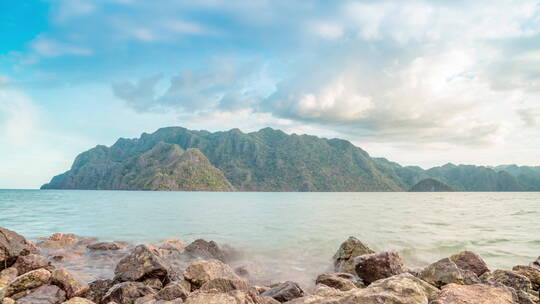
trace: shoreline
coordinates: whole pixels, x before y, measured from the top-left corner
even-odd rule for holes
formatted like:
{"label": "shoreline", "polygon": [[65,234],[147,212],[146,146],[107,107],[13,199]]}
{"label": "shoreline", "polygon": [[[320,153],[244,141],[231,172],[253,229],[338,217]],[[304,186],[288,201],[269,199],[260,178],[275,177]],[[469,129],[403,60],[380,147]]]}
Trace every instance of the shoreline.
{"label": "shoreline", "polygon": [[[462,303],[448,300],[449,298],[496,304],[500,303],[537,304],[540,285],[540,257],[529,265],[517,265],[507,270],[490,269],[481,257],[470,251],[458,252],[422,268],[409,269],[398,253],[393,251],[374,251],[354,237],[350,237],[340,245],[333,257],[328,257],[327,271],[314,276],[310,287],[298,284],[293,276],[285,281],[275,281],[256,264],[244,259],[243,253],[232,247],[201,239],[185,245],[180,239],[170,239],[156,245],[148,244],[136,245],[121,241],[103,242],[95,238],[57,233],[45,238],[40,238],[34,243],[13,231],[0,227],[0,299],[2,304],[51,303],[115,303],[119,304],[168,303],[255,303],[289,303],[294,304],[329,303],[427,303],[439,304]],[[97,271],[90,275],[84,271],[89,269]],[[375,299],[390,301],[395,302],[373,302]],[[49,302],[35,302],[39,298]]]}

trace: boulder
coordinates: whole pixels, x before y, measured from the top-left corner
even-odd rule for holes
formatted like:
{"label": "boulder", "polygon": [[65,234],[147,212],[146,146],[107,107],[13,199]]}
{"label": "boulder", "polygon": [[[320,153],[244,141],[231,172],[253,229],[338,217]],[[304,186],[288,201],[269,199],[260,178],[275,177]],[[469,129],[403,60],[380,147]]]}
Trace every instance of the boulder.
{"label": "boulder", "polygon": [[52,284],[56,285],[66,292],[67,298],[78,297],[84,295],[89,289],[88,285],[82,283],[78,280],[69,272],[63,268],[53,271],[51,280]]}
{"label": "boulder", "polygon": [[226,293],[219,292],[215,290],[209,291],[198,291],[193,293],[186,299],[185,303],[188,304],[271,304],[280,303],[270,298],[258,296],[252,293],[244,291],[236,290],[231,291]]}
{"label": "boulder", "polygon": [[164,241],[160,244],[159,248],[166,250],[170,250],[183,251],[186,247],[185,243],[182,240],[178,239],[169,239]]}
{"label": "boulder", "polygon": [[30,254],[33,250],[32,246],[28,243],[24,237],[11,230],[1,227],[0,228],[0,270],[10,267],[14,263],[18,257]]}
{"label": "boulder", "polygon": [[215,290],[222,292],[228,292],[234,290],[240,290],[247,291],[250,287],[245,281],[241,280],[235,280],[227,278],[217,278],[209,281],[202,285],[200,289],[204,291]]}
{"label": "boulder", "polygon": [[511,271],[503,270],[495,270],[494,272],[486,273],[480,277],[483,283],[491,285],[502,284],[512,288],[517,291],[517,290],[521,290],[528,293],[532,291],[532,285],[530,280],[525,276]]}
{"label": "boulder", "polygon": [[108,279],[104,280],[96,280],[88,284],[89,285],[89,289],[85,297],[86,298],[93,301],[93,302],[100,303],[103,297],[114,284],[115,283],[111,280]]}
{"label": "boulder", "polygon": [[67,301],[62,303],[63,304],[96,304],[96,303],[87,299],[79,297],[75,297],[73,298],[72,298]]}
{"label": "boulder", "polygon": [[285,302],[304,296],[304,292],[297,283],[291,281],[287,281],[280,284],[262,293],[261,296],[270,297],[280,302]]}
{"label": "boulder", "polygon": [[451,260],[448,258],[444,258],[426,267],[420,274],[420,278],[425,281],[439,288],[443,286],[451,283],[460,284],[464,284],[464,280],[461,269]]}
{"label": "boulder", "polygon": [[181,283],[175,282],[171,282],[158,292],[156,296],[156,299],[169,301],[180,298],[183,300],[185,300],[189,294],[189,291],[184,288]]}
{"label": "boulder", "polygon": [[346,241],[342,243],[333,257],[335,271],[340,272],[345,272],[355,274],[355,266],[354,259],[359,256],[369,254],[376,253],[365,245],[359,240],[351,235]]}
{"label": "boulder", "polygon": [[14,299],[8,298],[3,298],[1,303],[4,304],[16,304]]}
{"label": "boulder", "polygon": [[355,271],[359,278],[367,285],[375,281],[393,276],[407,271],[403,266],[403,264],[400,255],[396,252],[391,251],[389,252],[382,252],[359,256],[355,258]]}
{"label": "boulder", "polygon": [[115,302],[119,304],[134,304],[135,300],[139,298],[150,294],[154,294],[154,291],[140,282],[122,282],[124,283],[119,283],[110,288],[108,292],[104,295],[101,301],[103,303]]}
{"label": "boulder", "polygon": [[463,251],[450,257],[450,260],[456,264],[460,269],[465,270],[471,271],[479,277],[483,274],[489,271],[489,269],[483,259],[477,254],[473,252],[469,251]]}
{"label": "boulder", "polygon": [[152,245],[145,245],[137,245],[129,254],[119,261],[115,269],[115,279],[119,281],[139,281],[150,277],[165,278],[168,272],[168,265],[162,258],[159,253],[158,248]]}
{"label": "boulder", "polygon": [[141,282],[145,285],[157,291],[161,290],[163,288],[163,284],[161,280],[157,278],[148,278]]}
{"label": "boulder", "polygon": [[533,291],[534,290],[540,290],[540,269],[535,268],[531,266],[525,266],[519,265],[513,267],[512,271],[515,273],[522,275],[526,277],[531,281]]}
{"label": "boulder", "polygon": [[184,274],[185,279],[192,284],[195,288],[199,288],[205,283],[213,279],[220,278],[226,278],[234,280],[241,280],[239,276],[233,271],[231,267],[225,264],[218,260],[213,259],[211,260],[197,260],[191,263],[185,271]]}
{"label": "boulder", "polygon": [[533,267],[539,269],[540,269],[540,255],[535,261],[531,263],[531,267]]}
{"label": "boulder", "polygon": [[114,242],[96,242],[98,243],[94,243],[87,245],[87,247],[88,249],[98,251],[113,251],[118,250],[122,248],[118,243]]}
{"label": "boulder", "polygon": [[445,286],[437,297],[430,304],[508,304],[515,304],[514,297],[515,297],[511,289],[505,286],[494,286],[478,284],[470,285],[449,284]]}
{"label": "boulder", "polygon": [[39,246],[45,248],[66,248],[74,246],[78,241],[78,239],[76,235],[71,233],[66,234],[60,233],[55,233],[50,236],[50,237],[43,239],[38,243]]}
{"label": "boulder", "polygon": [[354,282],[354,276],[348,273],[328,273],[326,274],[322,274],[318,276],[316,280],[316,284],[322,284],[342,291],[346,291],[357,288],[357,286]]}
{"label": "boulder", "polygon": [[5,296],[9,297],[16,294],[26,290],[33,289],[49,283],[51,278],[51,273],[44,269],[37,269],[24,274],[17,277],[12,281],[9,284],[6,288],[5,292]]}
{"label": "boulder", "polygon": [[66,301],[65,292],[56,286],[52,285],[43,285],[32,291],[32,292],[16,301],[17,304],[59,304]]}
{"label": "boulder", "polygon": [[227,255],[225,251],[221,249],[217,243],[213,241],[207,241],[203,239],[197,239],[186,247],[185,246],[184,252],[190,256],[194,258],[211,259],[216,259],[225,262],[227,259]]}
{"label": "boulder", "polygon": [[45,257],[40,255],[34,254],[29,254],[24,256],[19,256],[16,261],[13,265],[13,267],[17,268],[19,274],[23,274],[36,269],[43,268],[50,270],[52,270],[52,266],[49,260]]}
{"label": "boulder", "polygon": [[515,293],[515,298],[514,298],[517,302],[519,304],[537,304],[539,301],[538,297],[528,293],[521,290],[517,290],[519,291],[514,291]]}
{"label": "boulder", "polygon": [[378,304],[382,303],[395,304],[428,304],[430,300],[438,294],[438,289],[408,273],[404,273],[374,282],[366,288],[349,291],[350,294],[342,298],[336,303],[343,304]]}
{"label": "boulder", "polygon": [[8,285],[13,280],[18,276],[18,270],[14,267],[10,267],[0,271],[0,290]]}

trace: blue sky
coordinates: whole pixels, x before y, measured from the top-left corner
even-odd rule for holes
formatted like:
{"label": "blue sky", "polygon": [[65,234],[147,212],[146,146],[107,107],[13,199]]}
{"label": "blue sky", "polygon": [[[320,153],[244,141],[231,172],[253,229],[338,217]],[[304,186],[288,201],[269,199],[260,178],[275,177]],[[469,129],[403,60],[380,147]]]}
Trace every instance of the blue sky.
{"label": "blue sky", "polygon": [[250,132],[268,126],[292,132],[348,139],[374,156],[382,156],[401,163],[428,167],[448,162],[487,165],[506,164],[540,165],[540,6],[537,1],[482,0],[476,1],[362,1],[202,0],[198,1],[76,0],[25,1],[0,1],[0,188],[37,188],[51,177],[68,169],[77,154],[98,144],[112,145],[119,137],[135,137],[163,126],[179,125],[194,129],[221,130],[237,128]]}

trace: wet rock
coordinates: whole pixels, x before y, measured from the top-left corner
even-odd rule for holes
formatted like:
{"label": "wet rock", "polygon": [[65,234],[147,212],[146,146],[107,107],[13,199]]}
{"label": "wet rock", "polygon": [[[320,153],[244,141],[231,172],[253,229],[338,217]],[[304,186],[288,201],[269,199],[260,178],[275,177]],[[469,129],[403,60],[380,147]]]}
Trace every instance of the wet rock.
{"label": "wet rock", "polygon": [[407,271],[403,266],[401,258],[397,252],[390,251],[392,252],[382,252],[355,257],[355,271],[358,276],[366,285],[378,280],[382,279],[405,272]]}
{"label": "wet rock", "polygon": [[207,282],[201,286],[200,290],[216,290],[222,292],[228,292],[234,290],[242,290],[247,291],[250,287],[245,281],[241,280],[235,280],[227,278],[217,278],[211,280]]}
{"label": "wet rock", "polygon": [[34,254],[29,254],[25,256],[19,256],[16,261],[12,266],[18,269],[19,274],[23,274],[28,272],[34,270],[41,268],[44,268],[48,270],[52,270],[52,266],[49,260],[45,257],[40,255]]}
{"label": "wet rock", "polygon": [[89,289],[88,285],[82,283],[74,277],[71,273],[64,269],[56,269],[52,274],[51,282],[59,287],[66,292],[67,298],[78,297],[84,295]]}
{"label": "wet rock", "polygon": [[31,253],[33,248],[29,244],[24,237],[11,230],[1,227],[0,228],[0,270],[10,267],[15,261],[19,256],[27,255]]}
{"label": "wet rock", "polygon": [[18,270],[14,267],[10,267],[0,271],[0,290],[5,287],[13,280],[18,276]]}
{"label": "wet rock", "polygon": [[41,241],[37,244],[41,247],[46,248],[62,248],[71,247],[75,245],[77,243],[78,239],[76,235],[71,233],[66,234],[60,233],[53,233],[49,238],[41,239]]}
{"label": "wet rock", "polygon": [[213,279],[220,278],[226,278],[234,280],[241,280],[239,276],[235,274],[233,270],[227,265],[218,260],[212,259],[214,260],[197,260],[190,264],[184,273],[185,279],[191,283],[195,287],[193,288],[198,288],[207,282]]}
{"label": "wet rock", "polygon": [[426,267],[420,274],[420,278],[429,283],[439,288],[443,286],[451,283],[460,284],[464,284],[464,279],[461,271],[455,263],[448,258],[444,258]]}
{"label": "wet rock", "polygon": [[505,286],[494,286],[478,284],[470,285],[449,284],[443,287],[440,293],[430,304],[511,304],[515,303],[513,293],[511,289]]}
{"label": "wet rock", "polygon": [[139,298],[150,294],[154,294],[154,291],[140,282],[122,282],[124,283],[119,283],[110,288],[110,290],[106,293],[102,299],[102,303],[108,303],[113,301],[119,304],[134,304],[135,300]]}
{"label": "wet rock", "polygon": [[501,284],[511,287],[516,290],[521,290],[525,292],[532,292],[532,285],[530,280],[525,276],[511,271],[503,270],[496,270],[490,273],[486,273],[480,277],[483,283],[492,285]]}
{"label": "wet rock", "polygon": [[122,247],[117,244],[119,243],[113,242],[96,242],[98,243],[94,243],[87,245],[87,247],[88,249],[98,251],[113,251],[121,249]]}
{"label": "wet rock", "polygon": [[106,280],[96,280],[88,284],[89,285],[89,289],[85,297],[86,298],[100,304],[103,297],[114,284],[112,280]]}
{"label": "wet rock", "polygon": [[469,251],[463,251],[450,257],[450,260],[456,264],[460,269],[465,270],[471,271],[479,277],[483,274],[489,271],[489,269],[483,259],[477,254],[473,252]]}
{"label": "wet rock", "polygon": [[87,299],[79,297],[74,297],[67,301],[62,303],[63,304],[96,304],[96,303]]}
{"label": "wet rock", "polygon": [[403,273],[388,278],[379,280],[373,283],[365,289],[359,289],[351,291],[349,295],[345,296],[336,303],[345,304],[378,304],[382,303],[395,304],[428,304],[431,298],[435,297],[439,291],[434,287],[408,273]]}
{"label": "wet rock", "polygon": [[186,247],[185,243],[182,240],[178,239],[169,239],[164,241],[163,241],[159,247],[159,248],[167,250],[170,250],[183,251]]}
{"label": "wet rock", "polygon": [[527,266],[517,265],[519,266],[514,266],[512,270],[513,272],[518,274],[523,275],[528,278],[531,282],[533,291],[534,290],[540,290],[540,269],[535,268],[531,266]]}
{"label": "wet rock", "polygon": [[262,293],[261,296],[270,297],[280,302],[285,302],[304,296],[304,292],[297,283],[291,281],[287,281],[274,287]]}
{"label": "wet rock", "polygon": [[168,270],[168,265],[159,254],[158,248],[152,245],[138,245],[127,256],[120,260],[115,269],[115,279],[121,281],[138,281],[149,277],[163,278],[167,276]]}
{"label": "wet rock", "polygon": [[65,292],[56,286],[52,285],[44,285],[40,287],[32,291],[32,292],[16,301],[17,304],[60,304],[66,300]]}
{"label": "wet rock", "polygon": [[180,299],[185,300],[189,294],[189,291],[184,288],[180,283],[176,282],[172,282],[167,285],[161,290],[157,293],[156,298],[156,299],[161,300],[171,301],[175,299],[182,298]]}
{"label": "wet rock", "polygon": [[10,284],[6,287],[5,296],[10,297],[10,296],[21,292],[27,290],[39,287],[43,285],[48,284],[51,278],[51,273],[44,269],[37,269],[39,270],[34,270],[19,276],[9,283]]}
{"label": "wet rock", "polygon": [[184,252],[191,256],[195,258],[210,259],[216,259],[225,262],[227,258],[226,254],[219,246],[216,242],[212,241],[207,241],[203,239],[197,239],[186,247],[185,246]]}
{"label": "wet rock", "polygon": [[346,272],[350,273],[355,274],[355,264],[354,259],[359,256],[369,254],[376,253],[365,245],[359,240],[351,235],[346,241],[342,243],[333,257],[335,271],[340,272]]}
{"label": "wet rock", "polygon": [[316,284],[321,284],[343,291],[345,291],[357,288],[354,282],[354,276],[348,273],[329,273],[325,274],[322,274],[318,276],[316,280]]}

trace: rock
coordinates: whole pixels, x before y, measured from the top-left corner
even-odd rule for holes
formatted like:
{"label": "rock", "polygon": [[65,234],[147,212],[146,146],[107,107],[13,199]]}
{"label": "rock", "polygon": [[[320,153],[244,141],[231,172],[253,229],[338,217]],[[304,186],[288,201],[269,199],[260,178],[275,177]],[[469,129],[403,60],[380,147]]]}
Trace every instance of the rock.
{"label": "rock", "polygon": [[52,284],[56,285],[66,292],[67,298],[78,297],[84,295],[89,289],[88,285],[82,283],[75,278],[71,273],[64,269],[56,269],[52,274],[52,278],[51,280]]}
{"label": "rock", "polygon": [[517,303],[520,304],[537,304],[539,300],[537,296],[533,296],[533,295],[528,293],[521,290],[517,290],[519,291],[515,291],[515,301],[517,297]]}
{"label": "rock", "polygon": [[280,302],[285,302],[304,296],[304,292],[297,283],[291,281],[287,281],[280,284],[262,293],[261,296],[270,297]]}
{"label": "rock", "polygon": [[479,278],[486,284],[494,285],[498,284],[502,284],[511,287],[515,290],[521,290],[525,292],[532,292],[532,285],[530,280],[525,276],[511,271],[503,270],[496,270],[490,273],[486,273]]}
{"label": "rock", "polygon": [[190,264],[184,273],[185,279],[191,283],[195,288],[199,288],[205,283],[213,279],[220,278],[226,278],[234,280],[241,280],[228,265],[225,264],[218,260],[212,259],[214,260],[197,260]]}
{"label": "rock", "polygon": [[346,241],[342,243],[337,251],[333,257],[335,271],[340,272],[345,272],[355,274],[355,268],[354,259],[358,256],[375,253],[375,252],[365,245],[359,240],[351,235]]}
{"label": "rock", "polygon": [[540,269],[540,255],[535,261],[531,263],[531,267],[533,267],[539,269]]}
{"label": "rock", "polygon": [[32,252],[32,248],[29,244],[24,237],[11,230],[1,227],[0,228],[0,270],[10,267],[15,261],[18,257],[30,254]]}
{"label": "rock", "polygon": [[85,297],[86,298],[91,300],[97,303],[101,303],[103,297],[114,284],[112,280],[96,280],[88,284],[89,285],[89,289]]}
{"label": "rock", "polygon": [[60,233],[53,233],[49,238],[43,239],[38,243],[39,246],[45,248],[62,248],[71,247],[75,245],[77,243],[78,239],[76,235],[71,233],[66,234]]}
{"label": "rock", "polygon": [[74,297],[67,301],[62,303],[63,304],[95,304],[95,302],[89,300],[84,298],[78,297]]}
{"label": "rock", "polygon": [[245,291],[235,290],[225,293],[220,292],[214,290],[210,291],[198,291],[193,293],[186,299],[185,303],[188,304],[269,304],[280,303],[270,298],[258,296],[254,294]]}
{"label": "rock", "polygon": [[464,279],[461,271],[455,263],[448,258],[444,258],[426,267],[420,274],[420,278],[429,283],[439,288],[443,286],[451,283],[460,284],[464,284]]}
{"label": "rock", "polygon": [[366,288],[349,291],[350,295],[345,296],[336,303],[343,304],[378,304],[382,303],[395,304],[428,304],[431,298],[435,297],[439,291],[434,287],[408,273],[403,273],[391,277],[374,282]]}
{"label": "rock", "polygon": [[160,279],[156,278],[150,278],[143,281],[143,284],[157,291],[161,290],[163,288],[163,284]]}
{"label": "rock", "polygon": [[535,268],[531,266],[525,266],[520,265],[513,267],[512,271],[518,274],[523,275],[528,278],[531,282],[533,291],[534,290],[540,290],[540,269]]}
{"label": "rock", "polygon": [[4,298],[1,303],[4,304],[15,304],[15,300],[14,300],[10,298]]}
{"label": "rock", "polygon": [[119,304],[133,304],[137,298],[143,297],[149,294],[154,294],[154,291],[140,282],[122,282],[124,283],[119,283],[110,288],[110,290],[103,296],[102,301],[104,303],[108,303],[113,301]]}
{"label": "rock", "polygon": [[167,250],[172,250],[183,251],[186,247],[185,243],[182,240],[178,239],[169,239],[164,241],[163,241],[159,247],[159,248]]}
{"label": "rock", "polygon": [[18,276],[18,270],[14,267],[10,267],[0,271],[0,290],[5,287],[14,279]]}
{"label": "rock", "polygon": [[180,283],[176,282],[172,282],[167,285],[157,293],[156,298],[156,299],[161,300],[171,301],[175,299],[182,298],[180,299],[185,300],[189,294],[189,291],[184,288]]}
{"label": "rock", "polygon": [[138,281],[143,279],[152,277],[161,278],[166,278],[168,271],[168,264],[159,256],[158,248],[152,245],[137,245],[132,251],[132,252],[119,261],[115,269],[115,279],[121,281]]}
{"label": "rock", "polygon": [[39,270],[34,270],[19,276],[9,283],[10,284],[6,287],[5,296],[9,297],[22,291],[31,289],[39,287],[43,285],[48,284],[51,278],[51,273],[44,269],[37,269]]}
{"label": "rock", "polygon": [[478,284],[470,285],[449,284],[443,287],[440,293],[430,304],[514,304],[514,296],[512,291],[510,288],[503,286],[494,286]]}
{"label": "rock", "polygon": [[204,291],[215,290],[222,292],[228,292],[234,290],[240,290],[247,291],[250,287],[245,281],[241,280],[235,280],[227,278],[217,278],[209,281],[202,285],[200,289]]}
{"label": "rock", "polygon": [[460,269],[465,270],[471,271],[479,277],[486,272],[490,271],[483,259],[477,254],[473,252],[469,251],[463,251],[450,257],[450,260],[456,264]]}
{"label": "rock", "polygon": [[316,284],[321,284],[343,291],[347,291],[358,287],[353,283],[354,278],[351,274],[347,273],[328,273],[326,274],[322,274],[318,276],[316,280]]}
{"label": "rock", "polygon": [[121,247],[115,242],[96,242],[98,243],[94,243],[87,245],[87,248],[91,250],[102,251],[113,251],[121,249]]}
{"label": "rock", "polygon": [[52,266],[49,260],[45,257],[40,255],[34,254],[29,254],[25,256],[19,256],[16,261],[12,266],[18,269],[19,274],[23,274],[36,269],[43,268],[50,270],[52,270]]}
{"label": "rock", "polygon": [[16,301],[17,304],[59,304],[66,301],[65,292],[56,286],[52,285],[43,285],[33,291],[27,295],[21,298]]}
{"label": "rock", "polygon": [[407,271],[403,266],[401,258],[397,252],[389,252],[382,252],[355,257],[355,271],[359,278],[367,285],[375,281],[405,272]]}
{"label": "rock", "polygon": [[227,258],[226,254],[218,245],[218,244],[213,241],[207,241],[203,239],[197,239],[186,247],[183,251],[192,257],[196,258],[209,259],[216,259],[225,262]]}

